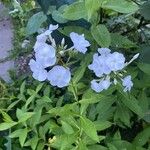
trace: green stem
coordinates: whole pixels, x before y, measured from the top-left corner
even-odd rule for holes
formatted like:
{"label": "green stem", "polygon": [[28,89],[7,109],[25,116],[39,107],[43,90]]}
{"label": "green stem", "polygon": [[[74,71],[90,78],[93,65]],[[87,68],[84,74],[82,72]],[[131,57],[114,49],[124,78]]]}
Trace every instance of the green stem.
{"label": "green stem", "polygon": [[78,98],[76,89],[72,80],[71,81],[72,91],[75,99],[78,103]]}

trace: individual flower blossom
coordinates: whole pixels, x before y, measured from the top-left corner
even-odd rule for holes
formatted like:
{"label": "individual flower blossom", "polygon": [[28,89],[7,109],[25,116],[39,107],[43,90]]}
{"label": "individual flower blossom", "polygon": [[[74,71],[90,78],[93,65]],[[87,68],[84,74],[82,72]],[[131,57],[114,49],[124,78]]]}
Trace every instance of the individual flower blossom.
{"label": "individual flower blossom", "polygon": [[101,86],[100,87],[100,82],[99,84],[96,80],[92,80],[91,83],[91,87],[94,91],[98,93],[102,91],[103,90]]}
{"label": "individual flower blossom", "polygon": [[56,62],[56,58],[55,54],[56,56],[56,51],[52,46],[45,43],[43,44],[41,44],[36,50],[35,57],[38,62],[45,68],[49,67],[55,64]]}
{"label": "individual flower blossom", "polygon": [[49,27],[50,28],[43,33],[46,35],[50,35],[54,30],[58,29],[59,26],[57,25],[59,24],[55,25],[50,24]]}
{"label": "individual flower blossom", "polygon": [[106,57],[104,56],[99,56],[97,53],[93,55],[93,60],[92,65],[91,63],[88,67],[89,69],[94,71],[94,72],[97,77],[101,77],[105,74],[108,75],[106,74],[110,74],[111,71],[109,67],[107,66],[106,61]]}
{"label": "individual flower blossom", "polygon": [[133,82],[131,80],[131,76],[130,75],[126,76],[123,80],[122,78],[122,84],[125,88],[124,87],[124,92],[130,91],[133,85]]}
{"label": "individual flower blossom", "polygon": [[91,83],[91,88],[98,93],[104,90],[106,90],[110,87],[111,83],[109,79],[104,79],[106,80],[102,79],[99,83],[95,80],[92,80]]}
{"label": "individual flower blossom", "polygon": [[47,76],[47,71],[43,68],[41,64],[33,59],[31,59],[29,63],[30,68],[33,73],[33,75],[32,75],[34,79],[39,80],[37,81],[42,81],[46,80]]}
{"label": "individual flower blossom", "polygon": [[111,50],[107,48],[98,48],[98,52],[102,55],[107,56],[109,53],[110,55]]}
{"label": "individual flower blossom", "polygon": [[41,33],[41,34],[37,36],[35,45],[34,46],[34,51],[36,52],[39,47],[44,43],[45,43],[47,39],[47,35],[46,37],[44,33]]}
{"label": "individual flower blossom", "polygon": [[80,35],[74,32],[72,32],[71,34],[70,32],[70,37],[73,43],[73,48],[77,51],[81,52],[81,53],[85,54],[87,50],[87,47],[91,46],[90,45],[90,43],[86,40],[85,39],[84,35]]}
{"label": "individual flower blossom", "polygon": [[39,81],[45,81],[47,78],[48,73],[47,72],[45,69],[40,69],[38,70],[33,72],[33,75],[32,75],[34,79],[38,80]]}
{"label": "individual flower blossom", "polygon": [[48,37],[52,32],[58,28],[58,25],[54,25],[50,24],[49,29],[44,32],[41,33],[41,34],[37,36],[35,45],[34,46],[34,47],[35,52],[37,48],[42,44],[46,42]]}
{"label": "individual flower blossom", "polygon": [[110,55],[108,57],[106,61],[107,64],[112,71],[117,71],[122,70],[125,66],[125,58],[123,54],[116,52],[115,52]]}
{"label": "individual flower blossom", "polygon": [[53,86],[56,86],[60,88],[64,87],[68,85],[71,79],[71,74],[69,69],[62,66],[56,65],[58,66],[54,66],[48,73],[48,77],[47,79],[51,82],[49,83]]}

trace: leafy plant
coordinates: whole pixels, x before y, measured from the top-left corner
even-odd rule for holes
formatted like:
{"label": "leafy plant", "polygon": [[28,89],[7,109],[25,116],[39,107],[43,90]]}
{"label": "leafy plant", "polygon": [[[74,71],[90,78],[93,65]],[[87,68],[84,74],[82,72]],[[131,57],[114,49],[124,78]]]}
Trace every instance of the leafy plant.
{"label": "leafy plant", "polygon": [[[36,150],[49,149],[72,150],[90,150],[94,149],[101,150],[115,150],[120,149],[135,150],[133,149],[143,150],[150,149],[149,140],[150,105],[149,101],[150,97],[149,93],[150,81],[149,49],[150,35],[148,32],[149,27],[148,14],[149,1],[115,0],[100,0],[64,1],[53,3],[53,1],[45,1],[37,0],[41,6],[41,10],[38,9],[28,21],[26,29],[28,38],[36,35],[36,42],[34,46],[35,58],[31,59],[29,64],[35,80],[29,78],[23,81],[18,92],[14,92],[14,99],[11,99],[11,103],[5,110],[1,109],[1,115],[4,120],[0,124],[0,131],[7,130],[11,132],[8,136],[11,140],[13,149],[19,148]],[[39,33],[39,29],[44,27],[50,23],[49,29],[45,29]],[[110,66],[110,72],[106,72],[106,66]],[[116,62],[112,60],[114,55],[118,58]],[[106,65],[101,74],[102,64]],[[117,63],[120,62],[116,67],[111,64]],[[59,23],[60,28],[57,31],[58,25],[53,24]],[[125,62],[124,54],[128,60]],[[43,59],[49,59],[48,63]],[[104,57],[103,52],[107,52]],[[98,62],[102,59],[102,63]],[[43,58],[43,51],[45,52]],[[92,75],[91,69],[94,73]],[[132,75],[133,84],[131,80]]]}

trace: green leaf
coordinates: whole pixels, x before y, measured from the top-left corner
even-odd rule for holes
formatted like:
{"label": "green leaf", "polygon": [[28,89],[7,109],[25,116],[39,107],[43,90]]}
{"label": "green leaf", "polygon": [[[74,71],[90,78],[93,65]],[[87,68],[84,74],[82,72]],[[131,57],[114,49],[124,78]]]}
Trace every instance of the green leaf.
{"label": "green leaf", "polygon": [[96,127],[97,131],[101,131],[106,129],[112,126],[112,123],[108,121],[94,121],[94,123]]}
{"label": "green leaf", "polygon": [[140,95],[138,97],[139,104],[143,110],[144,114],[145,113],[148,111],[149,107],[149,98],[147,96],[145,91],[143,91],[145,90],[141,91]]}
{"label": "green leaf", "polygon": [[[39,143],[38,141],[37,150],[43,150],[45,145],[45,142],[44,141],[40,141]],[[35,149],[31,148],[34,150],[36,149],[35,145],[34,144]]]}
{"label": "green leaf", "polygon": [[64,150],[71,150],[72,148],[72,144],[77,140],[77,136],[74,134],[69,135],[67,134],[62,134],[64,135],[56,136],[56,140],[51,144],[51,147],[53,147],[57,149]]}
{"label": "green leaf", "polygon": [[1,110],[0,111],[1,115],[2,114],[4,122],[10,123],[13,122],[12,118],[5,112]]}
{"label": "green leaf", "polygon": [[134,145],[139,146],[143,146],[149,141],[150,137],[150,127],[145,128],[142,132],[138,133],[138,134],[135,138],[133,142]]}
{"label": "green leaf", "polygon": [[26,81],[24,81],[21,85],[20,90],[20,94],[24,94],[25,90]]}
{"label": "green leaf", "polygon": [[150,64],[150,58],[149,60],[150,56],[150,45],[146,44],[142,44],[140,47],[140,51],[141,49],[139,58],[140,62]]}
{"label": "green leaf", "polygon": [[42,88],[44,84],[45,83],[41,83],[37,86],[36,91],[37,94]]}
{"label": "green leaf", "polygon": [[28,98],[26,102],[25,106],[26,110],[28,106],[33,100],[34,102],[34,100],[36,96],[36,94],[31,95],[29,98]]}
{"label": "green leaf", "polygon": [[146,0],[148,1],[146,2],[142,5],[140,7],[140,12],[143,17],[148,20],[150,20],[150,0]]}
{"label": "green leaf", "polygon": [[82,141],[80,141],[78,145],[78,150],[88,150],[88,148],[87,148],[85,143]]}
{"label": "green leaf", "polygon": [[62,127],[63,131],[67,134],[73,134],[74,132],[73,128],[70,126],[72,125],[70,125],[66,122],[65,121],[61,121],[62,125]]}
{"label": "green leaf", "polygon": [[108,148],[102,146],[97,144],[98,145],[94,145],[88,146],[88,150],[108,150]]}
{"label": "green leaf", "polygon": [[77,70],[75,71],[74,76],[72,80],[74,84],[78,83],[79,81],[83,76],[87,68],[87,67],[89,64],[91,60],[92,56],[91,54],[87,54],[81,63]]}
{"label": "green leaf", "polygon": [[22,147],[24,146],[25,140],[26,140],[28,131],[26,127],[25,129],[22,129],[19,136],[19,141]]}
{"label": "green leaf", "polygon": [[129,49],[127,48],[137,47],[137,45],[131,41],[126,37],[123,36],[118,33],[111,33],[111,46],[113,47],[122,48],[126,48]]}
{"label": "green leaf", "polygon": [[96,107],[96,110],[98,114],[99,112],[100,116],[103,116],[103,113],[107,113],[105,112],[110,109],[112,106],[112,105],[116,100],[115,99],[117,98],[113,97],[107,97],[103,99],[99,101],[99,102]]}
{"label": "green leaf", "polygon": [[145,73],[149,75],[150,75],[150,64],[144,63],[139,63],[138,66],[140,69],[141,70]]}
{"label": "green leaf", "polygon": [[109,47],[111,43],[111,39],[110,34],[108,30],[105,25],[99,24],[101,25],[96,26],[92,26],[91,28],[91,32],[93,37],[96,41],[101,47]]}
{"label": "green leaf", "polygon": [[41,113],[42,113],[42,109],[39,110],[35,111],[34,112],[34,113],[31,119],[30,120],[30,124],[33,128],[34,127],[38,124],[40,123]]}
{"label": "green leaf", "polygon": [[114,120],[117,122],[119,118],[119,122],[120,121],[123,123],[125,123],[123,124],[129,127],[130,127],[130,110],[119,102],[117,102],[117,105],[116,110],[114,116]]}
{"label": "green leaf", "polygon": [[98,102],[102,100],[107,100],[107,97],[100,94],[96,95],[95,93],[95,96],[87,98],[84,98],[78,102],[81,104],[93,104]]}
{"label": "green leaf", "polygon": [[47,19],[46,14],[45,16],[43,12],[38,12],[38,13],[33,15],[29,20],[26,28],[27,35],[30,35],[38,31],[38,30],[41,26]]}
{"label": "green leaf", "polygon": [[94,123],[88,119],[82,116],[80,118],[81,123],[81,127],[82,127],[84,132],[92,139],[97,142],[99,142],[99,138],[97,134],[96,127]]}
{"label": "green leaf", "polygon": [[120,13],[134,13],[139,9],[138,5],[131,1],[123,0],[107,0],[109,1],[105,1],[102,6],[104,9],[110,9],[116,11]]}
{"label": "green leaf", "polygon": [[119,91],[121,95],[120,99],[118,100],[121,100],[123,104],[127,107],[132,111],[141,117],[143,117],[143,115],[144,115],[142,110],[138,103],[139,102],[135,99],[136,98],[130,95],[130,97],[125,93],[123,91]]}
{"label": "green leaf", "polygon": [[16,113],[19,123],[20,123],[24,122],[33,116],[35,114],[32,112],[23,112],[20,108],[19,110],[18,108]]}
{"label": "green leaf", "polygon": [[[38,136],[35,135],[34,137],[29,139],[24,145],[25,146],[31,146],[32,150],[35,150],[37,146],[39,139]],[[38,148],[40,147],[41,148],[43,146],[39,145],[38,146],[39,146],[37,149],[42,150]],[[43,145],[44,147],[44,144],[45,143],[41,142]]]}
{"label": "green leaf", "polygon": [[10,123],[0,123],[0,131],[6,130],[16,125],[18,123],[16,122],[12,122]]}
{"label": "green leaf", "polygon": [[88,19],[89,21],[92,16],[93,14],[94,16],[94,12],[95,14],[97,10],[98,12],[99,7],[100,9],[101,4],[99,0],[87,0],[85,1],[85,5],[88,15]]}
{"label": "green leaf", "polygon": [[61,8],[60,6],[58,10],[54,10],[52,14],[52,18],[59,23],[64,23],[68,22],[68,20],[64,18],[63,14],[65,9],[66,7],[67,9],[67,5],[62,5]]}
{"label": "green leaf", "polygon": [[107,144],[109,148],[109,150],[118,150],[113,144],[109,143]]}
{"label": "green leaf", "polygon": [[71,114],[71,110],[73,110],[77,104],[78,103],[75,103],[71,104],[66,104],[65,106],[61,107],[56,107],[49,110],[48,113],[55,115],[63,116],[67,115],[67,116]]}
{"label": "green leaf", "polygon": [[86,11],[84,2],[76,2],[72,4],[67,7],[64,11],[63,17],[69,20],[77,20],[82,18],[86,18],[87,14],[86,16]]}

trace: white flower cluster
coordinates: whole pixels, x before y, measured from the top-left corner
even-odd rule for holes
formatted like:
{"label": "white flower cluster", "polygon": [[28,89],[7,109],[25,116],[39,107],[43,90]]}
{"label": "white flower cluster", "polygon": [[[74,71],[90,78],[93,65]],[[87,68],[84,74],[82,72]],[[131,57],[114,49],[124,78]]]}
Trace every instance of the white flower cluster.
{"label": "white flower cluster", "polygon": [[[117,52],[111,53],[111,50],[107,48],[99,48],[98,51],[100,53],[95,53],[93,56],[93,63],[88,66],[90,70],[92,70],[95,74],[96,76],[100,78],[101,79],[95,80],[95,79],[91,81],[91,87],[94,91],[99,92],[100,92],[109,88],[112,83],[116,84],[118,82],[116,78],[120,79],[122,82],[123,87],[124,85],[124,91],[130,91],[133,84],[131,80],[131,76],[129,75],[122,79],[123,74],[120,73],[120,71],[121,71],[134,60],[140,55],[138,54],[137,54],[132,58],[130,62],[125,62],[125,58],[123,54]],[[113,79],[113,82],[111,82],[111,79]]]}
{"label": "white flower cluster", "polygon": [[[34,46],[35,55],[35,59],[31,59],[29,64],[34,78],[40,81],[43,81],[48,80],[52,86],[56,86],[60,88],[64,87],[68,85],[71,79],[71,73],[69,68],[65,66],[65,67],[58,64],[59,60],[59,56],[70,50],[74,50],[78,52],[80,52],[84,54],[87,52],[87,49],[90,45],[90,43],[85,39],[84,35],[80,35],[74,32],[70,33],[70,37],[72,41],[73,45],[72,47],[66,50],[65,42],[63,38],[61,43],[62,47],[62,50],[58,52],[55,40],[52,38],[51,33],[58,28],[58,25],[50,25],[48,30],[44,31],[39,36],[38,34],[36,42]],[[91,70],[92,70],[99,79],[95,79],[91,81],[91,87],[94,91],[99,92],[100,92],[109,88],[112,83],[117,84],[118,80],[119,79],[124,87],[124,91],[130,91],[133,84],[131,80],[131,76],[130,75],[123,78],[123,74],[121,73],[127,65],[128,65],[134,60],[138,57],[139,54],[137,54],[127,63],[123,54],[116,52],[111,53],[111,50],[107,48],[99,48],[97,54],[96,52],[93,56],[93,62],[87,67]],[[48,42],[52,44],[47,44]]]}
{"label": "white flower cluster", "polygon": [[[64,87],[68,85],[71,79],[71,73],[69,68],[58,65],[57,64],[57,50],[55,40],[52,38],[51,33],[58,28],[58,25],[51,25],[50,24],[49,29],[37,36],[37,39],[35,45],[34,44],[35,59],[31,59],[29,63],[30,68],[33,73],[33,78],[34,78],[39,81],[42,81],[49,80],[49,81],[52,86],[56,86],[60,88]],[[73,43],[73,47],[69,49],[71,50],[73,49],[82,53],[84,53],[87,51],[87,47],[90,46],[89,42],[85,40],[84,35],[80,35],[76,33],[72,32],[70,35],[71,39]],[[51,45],[46,43],[49,40],[51,43]],[[64,38],[62,41],[63,44],[61,45],[64,45]],[[50,67],[52,69],[47,69]]]}

